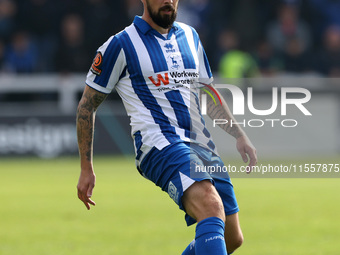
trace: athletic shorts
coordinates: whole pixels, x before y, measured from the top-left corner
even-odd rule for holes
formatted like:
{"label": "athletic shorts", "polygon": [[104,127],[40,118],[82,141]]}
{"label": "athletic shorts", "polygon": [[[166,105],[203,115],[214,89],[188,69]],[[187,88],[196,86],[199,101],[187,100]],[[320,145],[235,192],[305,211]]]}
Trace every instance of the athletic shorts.
{"label": "athletic shorts", "polygon": [[[144,158],[140,165],[139,170],[144,177],[152,181],[164,191],[168,193],[170,197],[174,200],[181,210],[185,211],[181,200],[184,192],[187,189],[196,181],[210,180],[218,192],[223,202],[224,208],[226,215],[230,215],[239,211],[233,187],[229,177],[227,174],[222,175],[213,174],[208,171],[200,171],[199,173],[194,169],[205,169],[202,167],[208,167],[223,168],[224,165],[220,157],[209,150],[196,144],[183,142],[172,144],[160,150],[154,147]],[[185,217],[188,227],[197,221],[187,214],[186,213]]]}

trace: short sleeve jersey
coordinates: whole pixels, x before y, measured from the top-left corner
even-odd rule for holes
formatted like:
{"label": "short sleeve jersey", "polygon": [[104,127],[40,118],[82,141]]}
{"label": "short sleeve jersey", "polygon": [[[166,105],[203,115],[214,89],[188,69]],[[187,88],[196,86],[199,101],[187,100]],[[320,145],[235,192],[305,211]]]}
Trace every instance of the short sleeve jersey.
{"label": "short sleeve jersey", "polygon": [[207,129],[199,107],[199,83],[212,83],[212,75],[207,58],[197,33],[193,28],[182,23],[175,22],[169,32],[165,37],[155,30],[145,21],[140,17],[135,17],[134,22],[129,26],[119,33],[111,37],[99,48],[86,80],[87,85],[98,91],[109,94],[114,88],[120,96],[130,119],[131,129],[131,134],[134,140],[137,165],[151,148],[155,147],[160,150],[170,144],[181,142],[195,142],[215,152],[215,146]]}

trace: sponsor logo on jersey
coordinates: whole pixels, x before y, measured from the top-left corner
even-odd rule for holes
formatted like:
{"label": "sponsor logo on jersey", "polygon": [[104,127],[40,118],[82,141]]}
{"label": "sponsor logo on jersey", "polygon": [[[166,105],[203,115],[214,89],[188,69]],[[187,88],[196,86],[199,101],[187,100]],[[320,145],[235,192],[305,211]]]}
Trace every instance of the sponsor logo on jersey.
{"label": "sponsor logo on jersey", "polygon": [[155,79],[151,76],[148,77],[151,82],[156,86],[157,86],[157,87],[161,85],[162,82],[164,85],[168,85],[169,83],[169,78],[168,73],[165,73],[163,78],[162,74],[158,74],[157,77],[156,82]]}
{"label": "sponsor logo on jersey", "polygon": [[166,48],[166,52],[168,53],[171,52],[175,52],[176,50],[172,47],[174,47],[171,43],[167,43],[163,46]]}
{"label": "sponsor logo on jersey", "polygon": [[171,182],[173,181],[170,181],[168,187],[168,193],[171,199],[172,198],[178,205],[179,193],[179,191],[178,193],[176,186]]}
{"label": "sponsor logo on jersey", "polygon": [[103,57],[101,52],[97,52],[96,56],[95,57],[91,66],[91,72],[95,74],[96,75],[100,76],[102,71],[101,66],[103,61]]}
{"label": "sponsor logo on jersey", "polygon": [[[175,71],[173,72],[161,74],[157,74],[156,78],[155,79],[152,75],[148,77],[151,82],[157,87],[161,86],[162,84],[165,85],[169,85],[169,73],[175,85],[178,84],[187,85],[194,84],[199,76],[199,73],[195,72],[191,72],[183,71],[181,72]],[[206,85],[207,87],[210,85]]]}

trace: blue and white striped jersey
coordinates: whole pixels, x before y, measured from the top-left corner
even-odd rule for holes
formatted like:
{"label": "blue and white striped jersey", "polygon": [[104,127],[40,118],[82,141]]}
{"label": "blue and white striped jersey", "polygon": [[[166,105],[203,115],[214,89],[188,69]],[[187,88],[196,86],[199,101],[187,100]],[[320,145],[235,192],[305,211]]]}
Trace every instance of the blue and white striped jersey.
{"label": "blue and white striped jersey", "polygon": [[97,55],[87,76],[86,84],[98,91],[108,94],[115,88],[121,97],[131,122],[132,134],[134,141],[137,163],[141,160],[150,149],[155,146],[159,150],[170,144],[180,142],[195,142],[215,152],[215,146],[207,129],[199,109],[198,86],[199,82],[211,84],[212,76],[207,58],[197,33],[194,29],[187,25],[175,22],[167,35],[163,36],[140,17],[135,17],[133,24],[126,28],[121,32],[113,36],[98,49]]}

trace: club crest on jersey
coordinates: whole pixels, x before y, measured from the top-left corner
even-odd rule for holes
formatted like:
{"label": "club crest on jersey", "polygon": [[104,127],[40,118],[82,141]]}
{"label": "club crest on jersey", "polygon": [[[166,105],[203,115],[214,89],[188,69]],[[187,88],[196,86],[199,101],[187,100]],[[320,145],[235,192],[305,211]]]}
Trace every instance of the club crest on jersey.
{"label": "club crest on jersey", "polygon": [[175,52],[175,49],[172,47],[174,47],[171,43],[167,43],[163,46],[167,49],[166,50],[167,53],[171,52]]}
{"label": "club crest on jersey", "polygon": [[102,54],[101,52],[97,52],[96,56],[95,57],[91,66],[91,67],[90,71],[96,75],[100,76],[102,71],[101,66],[102,66],[103,58]]}
{"label": "club crest on jersey", "polygon": [[172,66],[171,64],[171,69],[176,70],[178,70],[180,67],[181,58],[180,57],[178,54],[170,54],[168,58],[170,59]]}

